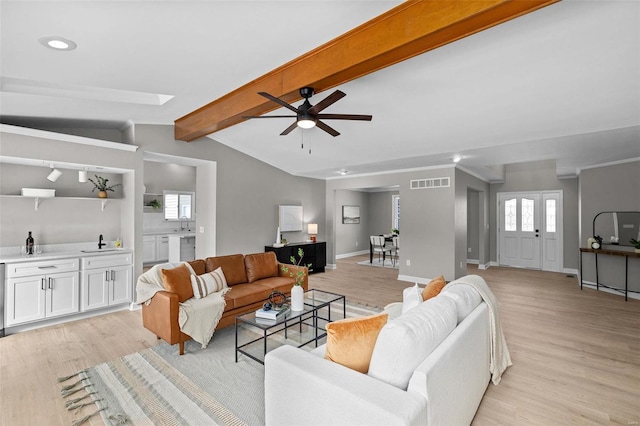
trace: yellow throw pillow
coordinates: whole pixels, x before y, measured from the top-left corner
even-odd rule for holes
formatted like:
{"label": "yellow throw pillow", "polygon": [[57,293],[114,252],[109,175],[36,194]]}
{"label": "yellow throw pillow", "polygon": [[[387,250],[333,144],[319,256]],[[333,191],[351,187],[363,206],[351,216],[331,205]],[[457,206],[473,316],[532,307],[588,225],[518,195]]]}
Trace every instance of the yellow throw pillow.
{"label": "yellow throw pillow", "polygon": [[325,358],[362,373],[367,373],[375,344],[379,333],[383,326],[387,323],[388,313],[381,313],[372,316],[356,318],[349,318],[337,321],[327,324],[326,328],[327,332],[327,340]]}
{"label": "yellow throw pillow", "polygon": [[435,278],[429,282],[422,292],[422,296],[423,302],[427,300],[438,295],[442,289],[447,283],[442,275],[436,278]]}
{"label": "yellow throw pillow", "polygon": [[184,263],[179,266],[172,269],[162,269],[162,279],[164,288],[168,291],[177,294],[181,303],[193,297],[194,295],[190,277],[192,273]]}

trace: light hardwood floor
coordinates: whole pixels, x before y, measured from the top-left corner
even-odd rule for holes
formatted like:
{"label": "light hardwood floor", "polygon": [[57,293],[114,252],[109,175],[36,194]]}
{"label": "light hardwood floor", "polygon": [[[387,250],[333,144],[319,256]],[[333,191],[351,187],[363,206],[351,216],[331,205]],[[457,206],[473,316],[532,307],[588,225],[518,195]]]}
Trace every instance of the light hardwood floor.
{"label": "light hardwood floor", "polygon": [[[576,279],[556,273],[494,267],[481,271],[471,265],[468,272],[483,276],[501,303],[502,323],[513,362],[498,386],[490,384],[474,420],[473,425],[637,425],[640,420],[640,302],[589,289],[580,290]],[[67,412],[60,397],[57,377],[158,344],[154,336],[141,326],[140,311],[115,313],[0,338],[0,425],[70,425],[72,420],[90,412],[87,406],[80,415]],[[310,287],[345,294],[349,301],[380,307],[401,299],[402,290],[411,284],[397,280],[397,270],[356,265],[367,256],[338,260],[338,269],[310,276]],[[94,419],[89,424],[102,424]]]}

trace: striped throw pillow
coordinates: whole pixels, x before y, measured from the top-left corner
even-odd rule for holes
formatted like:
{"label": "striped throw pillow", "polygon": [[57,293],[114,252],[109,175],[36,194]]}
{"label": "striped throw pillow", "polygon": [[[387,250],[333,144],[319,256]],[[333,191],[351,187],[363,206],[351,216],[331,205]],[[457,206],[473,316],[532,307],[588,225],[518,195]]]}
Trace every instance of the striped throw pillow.
{"label": "striped throw pillow", "polygon": [[200,299],[212,293],[220,291],[227,287],[227,282],[220,266],[219,268],[211,272],[200,275],[191,275],[191,282],[195,299]]}

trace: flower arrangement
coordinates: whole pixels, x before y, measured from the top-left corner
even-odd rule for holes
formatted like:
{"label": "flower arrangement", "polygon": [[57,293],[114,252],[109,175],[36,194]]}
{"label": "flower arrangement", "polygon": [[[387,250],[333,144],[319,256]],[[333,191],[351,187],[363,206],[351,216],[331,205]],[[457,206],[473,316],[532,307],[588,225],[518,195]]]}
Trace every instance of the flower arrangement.
{"label": "flower arrangement", "polygon": [[[283,264],[281,267],[282,272],[286,274],[295,279],[295,286],[302,286],[304,280],[305,274],[304,270],[298,269],[295,273],[289,269],[289,267]],[[298,258],[297,262],[294,256],[290,256],[290,261],[292,265],[299,266],[302,262],[304,256],[304,252],[302,248],[298,248],[298,253],[297,251]],[[307,268],[311,267],[311,263],[306,265],[302,265],[307,267]]]}
{"label": "flower arrangement", "polygon": [[636,248],[634,249],[640,250],[640,241],[639,241],[635,239],[630,239],[630,243]]}
{"label": "flower arrangement", "polygon": [[96,190],[101,191],[112,191],[113,193],[115,187],[122,185],[120,184],[108,185],[108,183],[109,179],[101,177],[97,175],[93,175],[95,176],[95,180],[90,178],[87,179],[94,185],[94,188],[92,188],[92,192]]}

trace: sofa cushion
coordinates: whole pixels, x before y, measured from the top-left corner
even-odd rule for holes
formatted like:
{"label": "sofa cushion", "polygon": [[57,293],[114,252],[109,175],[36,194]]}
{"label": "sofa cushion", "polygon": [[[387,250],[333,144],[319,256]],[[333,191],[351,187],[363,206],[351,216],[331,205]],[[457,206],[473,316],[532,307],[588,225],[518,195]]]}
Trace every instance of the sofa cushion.
{"label": "sofa cushion", "polygon": [[225,310],[228,311],[232,309],[242,308],[243,307],[258,302],[267,300],[272,290],[269,288],[261,285],[245,283],[243,284],[237,284],[233,286],[229,292],[225,294],[225,299],[227,303]]}
{"label": "sofa cushion", "polygon": [[274,252],[264,252],[266,253],[247,254],[244,259],[248,283],[251,283],[261,279],[278,276],[278,264],[276,256]]}
{"label": "sofa cushion", "polygon": [[213,271],[219,267],[221,267],[228,285],[231,286],[238,284],[247,282],[247,278],[245,270],[244,257],[242,254],[235,254],[233,255],[220,256],[214,257],[210,257],[205,260],[206,264],[206,272],[210,272]]}
{"label": "sofa cushion", "polygon": [[422,291],[422,300],[425,301],[438,295],[442,289],[447,283],[442,275],[436,278],[435,278],[428,283]]}
{"label": "sofa cushion", "polygon": [[372,356],[368,374],[373,377],[404,390],[406,390],[413,371],[455,328],[457,323],[456,303],[450,298],[435,297],[426,301],[416,308],[387,323],[380,332]]}
{"label": "sofa cushion", "polygon": [[468,316],[482,301],[480,294],[472,287],[468,285],[457,284],[452,286],[445,286],[440,295],[453,299],[457,307],[457,322],[458,324]]}
{"label": "sofa cushion", "polygon": [[326,324],[327,340],[325,358],[342,365],[362,373],[367,373],[369,366],[373,350],[379,333],[382,328],[387,322],[388,313],[381,313],[371,316],[356,318],[347,318]]}
{"label": "sofa cushion", "polygon": [[218,292],[227,287],[227,283],[221,268],[218,268],[212,272],[210,272],[198,275],[192,275],[190,276],[194,297],[198,299],[205,297],[212,293]]}
{"label": "sofa cushion", "polygon": [[190,278],[191,274],[191,270],[184,263],[175,268],[169,269],[161,269],[163,286],[169,292],[177,294],[180,302],[186,301],[194,296]]}
{"label": "sofa cushion", "polygon": [[420,287],[415,282],[415,285],[404,289],[403,294],[402,313],[405,313],[414,308],[420,305],[423,301]]}
{"label": "sofa cushion", "polygon": [[286,294],[289,294],[294,284],[294,279],[287,277],[280,277],[276,276],[276,277],[265,278],[253,283],[253,284],[262,286],[268,288],[272,291],[279,291]]}
{"label": "sofa cushion", "polygon": [[205,273],[206,271],[206,265],[205,260],[201,259],[197,259],[195,260],[186,262],[192,267],[192,268],[195,274],[197,275],[201,275]]}

